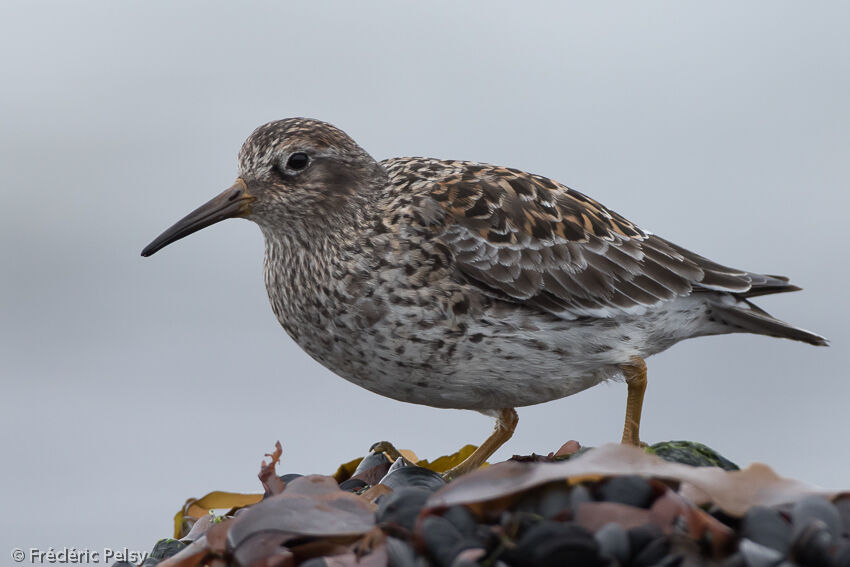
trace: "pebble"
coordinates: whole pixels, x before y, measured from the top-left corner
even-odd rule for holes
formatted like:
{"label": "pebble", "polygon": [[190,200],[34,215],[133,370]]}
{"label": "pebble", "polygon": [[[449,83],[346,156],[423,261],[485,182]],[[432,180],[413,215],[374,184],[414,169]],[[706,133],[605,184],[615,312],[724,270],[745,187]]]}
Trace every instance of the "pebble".
{"label": "pebble", "polygon": [[845,542],[838,548],[835,554],[833,561],[833,565],[836,567],[850,567],[850,542]]}
{"label": "pebble", "polygon": [[634,475],[614,477],[605,482],[598,491],[598,496],[600,500],[620,503],[641,508],[649,508],[653,499],[653,489],[650,483],[647,479]]}
{"label": "pebble", "polygon": [[482,548],[467,548],[458,553],[455,557],[450,567],[478,567],[480,564],[480,560],[486,556],[487,551]]}
{"label": "pebble", "polygon": [[669,543],[666,537],[661,536],[652,540],[643,547],[639,552],[634,555],[634,560],[629,564],[633,567],[651,567],[656,565],[662,561],[668,554],[669,550]]}
{"label": "pebble", "polygon": [[782,562],[784,555],[776,550],[753,541],[749,539],[744,538],[740,541],[739,550],[745,561],[747,567],[776,567]]}
{"label": "pebble", "polygon": [[[538,509],[541,516],[547,519],[568,519],[566,518],[573,506],[573,499],[572,494],[576,489],[570,490],[569,486],[565,483],[555,483],[547,486],[540,492]],[[587,494],[589,498],[589,492]]]}
{"label": "pebble", "polygon": [[350,478],[340,483],[339,488],[345,491],[356,492],[360,490],[369,486],[369,484],[363,480],[358,478]]}
{"label": "pebble", "polygon": [[722,563],[722,567],[747,567],[747,564],[742,553],[739,551],[728,556]]}
{"label": "pebble", "polygon": [[627,530],[631,550],[633,554],[637,554],[651,542],[663,536],[662,530],[654,524],[647,524],[635,527]]}
{"label": "pebble", "polygon": [[777,509],[760,506],[754,506],[748,510],[741,522],[741,536],[757,543],[769,547],[779,552],[783,555],[787,554],[790,548],[791,538],[791,525]]}
{"label": "pebble", "polygon": [[612,522],[607,524],[597,531],[594,536],[598,543],[602,553],[616,560],[619,564],[624,565],[627,563],[631,555],[631,548],[628,533],[619,523]]}
{"label": "pebble", "polygon": [[459,505],[448,508],[441,516],[447,520],[465,537],[474,538],[477,532],[478,524],[476,519],[466,506]]}
{"label": "pebble", "polygon": [[178,540],[169,538],[165,538],[158,541],[155,545],[153,549],[140,567],[151,567],[156,565],[162,561],[176,554],[187,546],[186,544]]}
{"label": "pebble", "polygon": [[531,527],[520,537],[515,548],[502,557],[507,563],[515,567],[559,567],[565,565],[580,565],[584,567],[602,567],[607,563],[600,555],[598,545],[592,533],[573,523],[563,523],[544,520]]}
{"label": "pebble", "polygon": [[389,459],[384,453],[379,453],[371,452],[362,459],[351,476],[353,477],[375,467],[385,465],[389,465],[391,461]]}
{"label": "pebble", "polygon": [[587,486],[580,484],[575,486],[574,486],[570,492],[569,499],[569,505],[571,510],[574,515],[576,514],[581,504],[595,501],[594,500]]}
{"label": "pebble", "polygon": [[811,495],[803,498],[796,502],[791,510],[791,515],[794,537],[802,530],[813,520],[819,520],[825,524],[832,538],[838,538],[843,531],[842,521],[838,509],[828,500],[825,497],[817,495]]}
{"label": "pebble", "polygon": [[834,539],[827,524],[819,519],[813,518],[808,520],[804,528],[798,531],[792,542],[791,547],[791,555],[798,562],[809,567],[831,567],[831,549],[833,545]]}
{"label": "pebble", "polygon": [[420,488],[412,488],[408,487],[395,490],[391,493],[381,497],[376,515],[376,522],[383,524],[396,524],[411,532],[414,528],[416,519],[431,493]]}
{"label": "pebble", "polygon": [[477,547],[476,543],[462,534],[449,520],[443,517],[433,515],[425,518],[422,525],[422,536],[427,553],[439,567],[451,567],[456,557],[465,549]]}
{"label": "pebble", "polygon": [[393,537],[388,537],[386,541],[386,548],[389,567],[416,567],[417,561],[417,557],[413,548],[403,540]]}
{"label": "pebble", "polygon": [[446,481],[437,473],[428,469],[411,464],[396,466],[403,461],[400,457],[393,465],[379,483],[388,486],[394,490],[407,487],[414,487],[424,489],[433,492],[446,485]]}
{"label": "pebble", "polygon": [[850,495],[845,495],[845,496],[836,500],[833,505],[837,510],[841,519],[844,535],[850,539]]}

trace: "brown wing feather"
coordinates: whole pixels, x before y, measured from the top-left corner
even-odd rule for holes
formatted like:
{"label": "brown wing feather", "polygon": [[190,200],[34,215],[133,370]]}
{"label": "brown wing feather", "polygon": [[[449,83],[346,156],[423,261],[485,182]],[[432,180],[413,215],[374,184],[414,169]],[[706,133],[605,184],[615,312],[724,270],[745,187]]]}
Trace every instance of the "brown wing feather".
{"label": "brown wing feather", "polygon": [[470,281],[485,290],[518,302],[526,302],[565,317],[610,316],[625,312],[637,312],[693,291],[706,289],[743,294],[755,286],[782,286],[785,280],[724,267],[642,230],[628,220],[581,193],[543,177],[508,168],[468,162],[444,162],[422,158],[403,158],[384,163],[392,177],[418,178],[428,182],[429,195],[446,214],[438,229],[438,236],[454,254],[457,270]]}

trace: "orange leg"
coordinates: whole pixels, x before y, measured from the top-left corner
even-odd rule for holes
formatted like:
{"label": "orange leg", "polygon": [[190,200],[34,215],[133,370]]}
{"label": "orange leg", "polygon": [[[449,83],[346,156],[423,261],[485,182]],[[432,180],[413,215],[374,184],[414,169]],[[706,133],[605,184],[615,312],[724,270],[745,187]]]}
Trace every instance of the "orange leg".
{"label": "orange leg", "polygon": [[624,429],[622,443],[639,446],[643,445],[639,436],[639,430],[643,400],[647,382],[647,368],[643,359],[639,357],[633,357],[630,362],[621,367],[628,389]]}
{"label": "orange leg", "polygon": [[511,438],[518,422],[518,416],[515,410],[511,408],[506,408],[499,411],[497,418],[494,432],[468,457],[461,463],[442,474],[448,480],[457,477],[473,470],[480,466],[498,449],[507,441]]}

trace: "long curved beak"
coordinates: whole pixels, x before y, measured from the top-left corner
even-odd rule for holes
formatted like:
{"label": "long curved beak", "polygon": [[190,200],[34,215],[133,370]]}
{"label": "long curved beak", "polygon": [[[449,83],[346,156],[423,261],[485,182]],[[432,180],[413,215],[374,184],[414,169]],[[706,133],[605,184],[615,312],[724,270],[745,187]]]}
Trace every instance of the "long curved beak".
{"label": "long curved beak", "polygon": [[250,203],[254,200],[254,196],[250,195],[243,178],[238,178],[231,187],[187,215],[165,231],[142,250],[141,255],[147,257],[155,253],[162,248],[197,231],[226,219],[236,217],[243,217],[250,212]]}

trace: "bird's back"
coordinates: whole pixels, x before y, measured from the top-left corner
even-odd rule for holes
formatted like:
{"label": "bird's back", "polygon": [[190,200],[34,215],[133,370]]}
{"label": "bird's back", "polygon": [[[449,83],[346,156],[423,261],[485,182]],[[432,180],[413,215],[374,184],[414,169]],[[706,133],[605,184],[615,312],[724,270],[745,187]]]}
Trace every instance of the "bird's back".
{"label": "bird's back", "polygon": [[748,301],[754,296],[799,290],[784,277],[760,274],[723,266],[651,233],[585,195],[550,179],[510,168],[472,162],[439,160],[430,158],[397,158],[380,162],[390,177],[389,206],[398,210],[402,229],[434,240],[446,249],[454,277],[488,297],[549,313],[566,320],[645,315],[692,295],[710,307],[703,334],[742,331],[794,339],[815,344],[826,344],[823,338],[777,320]]}

